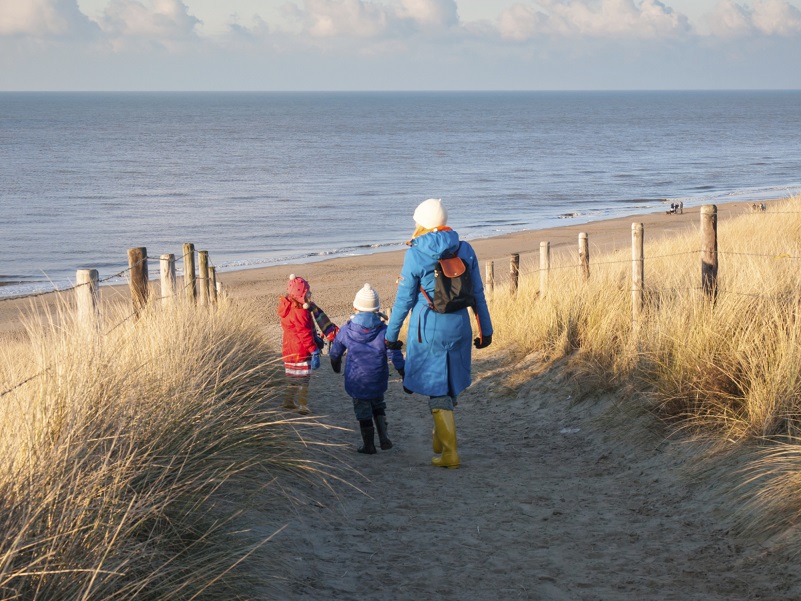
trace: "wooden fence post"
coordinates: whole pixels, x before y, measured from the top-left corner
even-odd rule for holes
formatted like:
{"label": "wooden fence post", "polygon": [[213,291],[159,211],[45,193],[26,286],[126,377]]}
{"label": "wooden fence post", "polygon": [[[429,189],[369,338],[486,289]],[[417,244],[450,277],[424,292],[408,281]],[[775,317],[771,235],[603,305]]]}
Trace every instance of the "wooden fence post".
{"label": "wooden fence post", "polygon": [[175,295],[176,279],[175,254],[162,254],[160,257],[160,272],[161,294],[162,299],[165,304],[173,302]]}
{"label": "wooden fence post", "polygon": [[511,254],[510,265],[511,289],[512,296],[517,293],[519,282],[519,263],[520,257],[519,253]]}
{"label": "wooden fence post", "polygon": [[579,252],[579,261],[582,274],[584,279],[588,280],[590,276],[590,258],[588,240],[588,234],[584,232],[578,234]]}
{"label": "wooden fence post", "polygon": [[186,299],[194,303],[196,299],[195,265],[195,251],[193,243],[183,243],[183,250],[184,274],[184,283]]}
{"label": "wooden fence post", "polygon": [[132,300],[134,309],[137,313],[146,306],[148,298],[148,275],[147,252],[146,247],[128,248],[128,256],[130,272],[129,284],[132,296]]}
{"label": "wooden fence post", "polygon": [[632,321],[635,328],[639,325],[640,318],[644,307],[644,227],[642,223],[632,223]]}
{"label": "wooden fence post", "polygon": [[718,252],[717,237],[717,209],[716,205],[703,205],[700,212],[701,218],[701,236],[702,288],[705,295],[708,299],[714,301],[717,295]]}
{"label": "wooden fence post", "polygon": [[491,295],[494,291],[494,261],[487,261],[485,264],[485,280],[486,278],[485,286]]}
{"label": "wooden fence post", "polygon": [[199,289],[198,294],[199,303],[202,307],[209,303],[209,288],[208,265],[208,251],[202,250],[198,250],[198,285]]}
{"label": "wooden fence post", "polygon": [[541,241],[540,246],[540,297],[543,298],[547,295],[550,271],[550,243],[547,241]]}
{"label": "wooden fence post", "polygon": [[217,291],[216,266],[209,266],[209,291],[210,299],[212,304],[216,304],[218,298]]}
{"label": "wooden fence post", "polygon": [[92,322],[96,319],[97,304],[99,292],[99,275],[97,269],[78,269],[76,275],[76,292],[77,314],[81,322]]}

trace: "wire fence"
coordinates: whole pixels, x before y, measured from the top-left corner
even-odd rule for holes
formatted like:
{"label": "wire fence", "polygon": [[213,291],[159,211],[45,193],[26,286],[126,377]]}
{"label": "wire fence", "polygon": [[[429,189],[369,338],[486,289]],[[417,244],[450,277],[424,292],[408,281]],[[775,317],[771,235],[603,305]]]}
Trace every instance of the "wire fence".
{"label": "wire fence", "polygon": [[[587,233],[579,236],[577,251],[565,249],[564,242],[568,240],[575,241],[575,236],[549,236],[547,241],[542,242],[539,254],[534,250],[523,254],[512,254],[509,270],[496,270],[495,261],[487,261],[486,272],[490,290],[507,288],[513,295],[517,293],[520,275],[530,276],[528,286],[536,286],[536,276],[540,276],[540,288],[547,282],[549,274],[573,271],[587,278],[591,268],[595,274],[601,268],[618,266],[627,268],[635,263],[633,247],[632,255],[625,258],[610,258],[610,251],[604,252],[600,261],[591,261],[583,258],[582,239],[587,244]],[[784,261],[801,261],[801,256],[797,251],[776,253],[752,252],[741,250],[722,250],[717,248],[717,236],[716,207],[710,204],[715,216],[714,247],[697,248],[653,255],[644,255],[639,257],[644,269],[654,270],[654,263],[667,260],[697,257],[700,265],[705,261],[713,261],[715,266],[715,280],[712,284],[715,296],[727,294],[753,298],[784,298],[786,294],[767,291],[741,290],[719,286],[717,278],[717,266],[719,260],[726,262],[728,258],[749,258],[757,260]],[[709,287],[700,276],[698,285],[681,285],[659,286],[660,277],[649,277],[647,286],[642,289],[648,294],[675,294],[683,292],[709,292]],[[742,213],[741,216],[762,218],[766,215],[801,215],[799,211],[766,210],[755,203],[751,212]],[[550,255],[550,243],[556,239],[560,247],[553,262]],[[628,248],[618,248],[614,252],[628,252]],[[548,256],[543,258],[544,251]],[[634,276],[632,267],[632,281]]]}
{"label": "wire fence", "polygon": [[[520,254],[513,255],[510,270],[506,277],[495,278],[494,263],[492,267],[493,280],[489,283],[490,289],[506,286],[516,292],[518,284],[517,279],[520,274],[530,275],[571,270],[578,270],[583,267],[577,262],[565,261],[552,265],[548,256],[547,265],[543,269],[541,256],[537,266],[531,258],[537,251],[524,255],[524,260],[520,263]],[[784,253],[780,254],[736,251],[706,250],[701,248],[644,257],[649,262],[682,257],[699,256],[711,253],[715,258],[736,257],[746,257],[765,260],[801,260],[801,256]],[[63,294],[75,291],[84,286],[104,283],[124,277],[150,260],[162,261],[163,257],[152,257],[145,254],[139,260],[128,265],[128,267],[94,282],[77,283],[71,287],[3,298],[0,298],[0,302],[35,298],[51,294]],[[697,286],[646,287],[649,293],[705,292],[705,286],[700,282]],[[715,294],[728,294],[754,298],[777,298],[778,294],[762,293],[716,288]],[[599,261],[590,261],[589,266],[594,269],[600,267],[632,265],[633,258],[607,259]],[[138,315],[141,310],[134,298],[134,310],[104,332],[104,336],[109,334]],[[40,372],[0,392],[0,398],[45,374],[51,368],[46,368]],[[194,276],[186,281],[183,286],[174,290],[174,294],[185,293],[196,286]],[[801,215],[798,211],[771,211],[767,214],[774,215]],[[184,252],[178,261],[184,265],[183,273],[186,274],[189,252]],[[742,215],[765,215],[764,210],[758,210],[754,204],[754,211]],[[149,298],[149,302],[165,300],[171,297],[163,294],[157,298]],[[204,258],[212,269],[216,267],[206,254]],[[192,245],[191,268],[194,272],[194,249]],[[567,236],[555,236],[556,239],[566,240]],[[176,266],[174,273],[180,273]]]}
{"label": "wire fence", "polygon": [[[4,298],[0,299],[0,302],[13,300],[32,299],[52,294],[64,294],[77,291],[83,287],[90,286],[95,287],[102,283],[117,279],[131,273],[146,264],[148,260],[156,260],[156,257],[150,257],[146,253],[136,261],[129,263],[128,267],[108,276],[91,281],[78,283],[66,288]],[[195,289],[196,283],[194,275],[194,255],[192,258],[193,276],[186,281],[182,287],[174,289],[174,294],[161,296],[154,298],[147,298],[148,302],[157,302],[170,299],[180,293],[184,293],[191,288]],[[0,399],[49,372],[52,367],[46,367],[37,373],[1,391],[0,390]],[[115,324],[101,334],[105,337],[141,313],[141,307],[137,306],[136,298],[134,298],[134,309]],[[185,264],[189,253],[184,253],[179,260]],[[212,261],[208,260],[208,266],[215,269]],[[170,255],[173,260],[173,267],[175,267],[174,256]],[[150,275],[146,274],[146,283]],[[158,260],[163,261],[161,255]],[[204,277],[208,278],[208,273]],[[207,251],[198,251],[204,253]]]}
{"label": "wire fence", "polygon": [[[548,273],[564,271],[578,271],[582,266],[577,263],[562,262],[542,269],[538,264],[533,258],[525,262],[521,256],[519,274],[533,276],[544,272]],[[801,256],[791,255],[786,253],[776,254],[737,252],[729,251],[711,251],[720,258],[731,257],[748,257],[775,261],[780,260],[801,260]],[[649,263],[657,260],[681,257],[696,256],[700,257],[703,251],[699,249],[659,255],[649,255],[644,259]],[[627,267],[632,264],[632,258],[600,261],[594,261],[589,264],[594,268],[618,265]],[[513,277],[511,268],[505,275],[495,279],[494,285],[499,287],[508,286]],[[701,286],[667,289],[652,285],[648,285],[648,290],[653,292],[663,290],[701,290]],[[720,292],[753,296],[772,296],[768,294],[759,294],[751,292],[738,292],[734,290],[721,290]]]}
{"label": "wire fence", "polygon": [[[84,286],[91,285],[91,282],[84,282],[75,284],[65,288],[59,288],[55,287],[50,290],[35,292],[27,294],[14,295],[0,298],[0,302],[17,301],[45,296],[53,294],[66,293],[76,290]],[[155,261],[162,261],[162,257],[145,256],[127,267],[117,272],[97,280],[98,285],[122,278],[128,274],[134,269],[140,266],[148,260]],[[183,274],[184,270],[178,267],[178,264],[185,264],[187,253],[185,253],[176,260],[176,274]],[[210,266],[216,267],[210,259]]]}

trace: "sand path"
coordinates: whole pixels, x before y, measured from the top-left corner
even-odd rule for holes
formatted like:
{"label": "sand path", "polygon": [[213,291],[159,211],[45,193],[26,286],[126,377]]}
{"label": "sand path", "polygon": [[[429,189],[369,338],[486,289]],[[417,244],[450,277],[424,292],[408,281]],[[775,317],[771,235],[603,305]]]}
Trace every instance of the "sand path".
{"label": "sand path", "polygon": [[387,415],[394,448],[369,457],[355,452],[359,437],[351,404],[342,387],[342,377],[332,372],[326,358],[313,380],[313,408],[319,421],[354,431],[327,430],[322,439],[343,446],[332,452],[359,472],[347,476],[362,492],[334,483],[337,497],[326,493],[322,501],[301,503],[269,550],[286,561],[279,578],[279,598],[290,600],[350,599],[417,600],[666,600],[688,601],[781,600],[801,598],[800,570],[774,561],[754,545],[745,547],[728,533],[721,499],[708,493],[708,486],[683,480],[682,458],[656,439],[644,445],[614,433],[598,417],[604,402],[586,402],[570,407],[571,388],[556,372],[536,378],[515,392],[505,387],[501,372],[492,373],[492,364],[504,361],[488,352],[476,367],[485,373],[464,395],[455,412],[462,468],[448,470],[431,466],[430,436],[432,421],[424,397],[403,394],[397,376],[390,384]]}

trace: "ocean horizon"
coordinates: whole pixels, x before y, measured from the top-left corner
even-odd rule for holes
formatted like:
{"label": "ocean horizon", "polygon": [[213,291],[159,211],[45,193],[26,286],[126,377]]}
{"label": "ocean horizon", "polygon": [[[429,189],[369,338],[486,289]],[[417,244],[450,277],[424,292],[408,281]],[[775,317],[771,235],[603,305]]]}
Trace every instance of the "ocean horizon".
{"label": "ocean horizon", "polygon": [[[127,248],[145,246],[152,258],[169,252],[180,256],[184,241],[208,252],[218,271],[294,263],[401,248],[413,229],[412,211],[425,198],[442,198],[450,214],[449,224],[467,240],[531,229],[577,224],[634,214],[662,211],[679,200],[687,208],[708,203],[782,198],[801,192],[801,91],[679,91],[653,92],[0,92],[0,198],[4,210],[0,222],[0,298],[70,287],[77,268],[97,268],[103,280],[127,268]],[[150,262],[151,278],[158,277],[158,264]]]}

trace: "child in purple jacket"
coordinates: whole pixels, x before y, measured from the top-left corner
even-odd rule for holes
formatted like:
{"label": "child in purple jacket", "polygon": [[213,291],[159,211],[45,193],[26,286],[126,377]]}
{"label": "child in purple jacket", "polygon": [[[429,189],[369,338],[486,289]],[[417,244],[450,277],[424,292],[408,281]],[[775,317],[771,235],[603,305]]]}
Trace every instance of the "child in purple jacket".
{"label": "child in purple jacket", "polygon": [[386,324],[381,320],[379,295],[368,283],[356,295],[353,305],[355,313],[337,334],[330,351],[330,361],[335,373],[340,373],[343,353],[348,352],[345,367],[345,391],[352,397],[355,415],[359,422],[363,443],[358,452],[366,454],[375,454],[374,433],[378,430],[380,449],[385,450],[392,448],[392,443],[387,434],[384,394],[388,387],[389,372],[387,358],[391,360],[398,373],[403,377],[405,362],[401,350],[389,350],[385,344]]}

